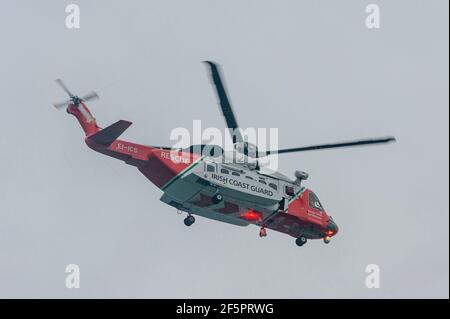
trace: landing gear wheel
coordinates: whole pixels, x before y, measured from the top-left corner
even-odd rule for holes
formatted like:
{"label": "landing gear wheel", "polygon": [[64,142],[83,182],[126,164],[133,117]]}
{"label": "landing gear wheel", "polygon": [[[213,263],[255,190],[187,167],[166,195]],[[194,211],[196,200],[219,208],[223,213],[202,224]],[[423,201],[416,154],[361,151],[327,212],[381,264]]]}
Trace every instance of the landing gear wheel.
{"label": "landing gear wheel", "polygon": [[307,239],[306,237],[302,235],[303,236],[298,237],[296,240],[296,244],[300,247],[304,245],[305,243],[306,245]]}
{"label": "landing gear wheel", "polygon": [[212,198],[212,202],[215,204],[218,204],[223,201],[223,197],[220,193],[216,193]]}
{"label": "landing gear wheel", "polygon": [[184,224],[187,226],[192,226],[190,225],[194,224],[195,221],[195,217],[191,215],[188,215],[184,220]]}
{"label": "landing gear wheel", "polygon": [[331,241],[331,237],[329,236],[327,236],[323,238],[323,240],[325,244],[329,244]]}

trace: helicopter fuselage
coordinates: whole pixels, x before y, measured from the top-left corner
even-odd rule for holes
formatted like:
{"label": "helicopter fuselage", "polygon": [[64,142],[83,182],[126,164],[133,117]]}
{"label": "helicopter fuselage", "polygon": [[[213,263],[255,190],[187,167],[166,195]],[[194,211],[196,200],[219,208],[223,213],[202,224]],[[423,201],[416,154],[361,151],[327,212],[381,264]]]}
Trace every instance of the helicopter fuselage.
{"label": "helicopter fuselage", "polygon": [[[194,153],[142,145],[115,138],[122,133],[118,125],[120,121],[103,130],[98,127],[95,121],[88,121],[78,107],[69,104],[68,112],[76,116],[87,135],[85,141],[90,148],[103,154],[122,160],[126,163],[136,167],[149,180],[163,191],[161,201],[180,211],[235,225],[243,226],[254,225],[288,234],[296,238],[303,236],[310,239],[329,238],[337,233],[337,227],[325,211],[312,191],[293,182],[262,174],[258,171],[237,163],[222,163],[220,158],[204,156]],[[123,131],[132,123],[128,122]],[[221,200],[216,200],[219,193]],[[86,112],[86,106],[82,104]]]}
{"label": "helicopter fuselage", "polygon": [[68,101],[53,104],[58,110],[67,105],[66,111],[77,118],[86,135],[85,141],[89,147],[96,151],[123,161],[135,167],[154,184],[162,190],[163,194],[160,200],[180,211],[188,214],[184,220],[185,226],[191,226],[195,221],[193,214],[235,225],[246,226],[253,224],[260,227],[260,237],[265,237],[267,233],[266,228],[291,235],[296,238],[296,245],[302,246],[310,239],[323,239],[325,243],[329,243],[331,239],[338,231],[337,225],[324,209],[317,196],[311,190],[301,186],[303,180],[308,179],[308,173],[295,171],[295,182],[280,173],[274,172],[268,174],[261,171],[261,159],[270,155],[396,142],[395,137],[372,138],[335,143],[321,144],[281,149],[270,149],[266,151],[259,151],[257,146],[251,143],[239,126],[224,85],[219,65],[211,61],[204,61],[210,71],[211,79],[216,91],[220,108],[231,137],[233,151],[225,150],[217,145],[191,145],[185,149],[173,149],[169,147],[146,146],[118,139],[121,134],[130,126],[132,122],[121,120],[103,129],[97,126],[96,121],[84,102],[98,98],[97,93],[93,92],[79,97],[71,92],[60,78],[55,81],[70,96]]}

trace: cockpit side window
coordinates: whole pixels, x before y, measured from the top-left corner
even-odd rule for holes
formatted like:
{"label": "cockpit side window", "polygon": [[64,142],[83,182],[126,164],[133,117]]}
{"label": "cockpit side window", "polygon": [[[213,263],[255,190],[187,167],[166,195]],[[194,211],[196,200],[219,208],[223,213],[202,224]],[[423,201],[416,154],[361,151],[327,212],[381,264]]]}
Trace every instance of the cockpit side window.
{"label": "cockpit side window", "polygon": [[309,204],[310,208],[312,208],[316,209],[320,211],[324,211],[324,209],[317,196],[312,192],[310,192],[309,195]]}

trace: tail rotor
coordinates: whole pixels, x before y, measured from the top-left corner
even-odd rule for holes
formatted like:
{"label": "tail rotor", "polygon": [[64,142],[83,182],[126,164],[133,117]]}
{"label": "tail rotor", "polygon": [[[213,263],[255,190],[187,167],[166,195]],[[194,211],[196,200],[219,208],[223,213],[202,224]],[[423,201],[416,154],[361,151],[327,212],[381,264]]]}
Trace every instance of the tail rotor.
{"label": "tail rotor", "polygon": [[77,107],[83,102],[85,102],[93,100],[100,98],[99,97],[97,93],[93,91],[86,94],[81,97],[75,95],[69,90],[65,84],[61,79],[57,79],[56,82],[69,96],[69,99],[63,102],[59,102],[53,104],[56,109],[61,109],[68,106],[69,104],[73,104]]}

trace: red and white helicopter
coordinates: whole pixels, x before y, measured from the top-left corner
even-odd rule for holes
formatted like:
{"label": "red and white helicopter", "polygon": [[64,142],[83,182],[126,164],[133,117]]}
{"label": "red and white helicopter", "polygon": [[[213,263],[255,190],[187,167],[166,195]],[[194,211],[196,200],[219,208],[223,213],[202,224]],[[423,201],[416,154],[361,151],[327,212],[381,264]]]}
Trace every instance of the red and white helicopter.
{"label": "red and white helicopter", "polygon": [[[134,166],[149,180],[164,192],[160,200],[182,212],[186,212],[187,216],[184,220],[185,226],[191,226],[195,221],[194,214],[215,220],[239,226],[257,225],[260,229],[259,236],[265,237],[267,228],[293,236],[298,246],[304,245],[308,239],[321,239],[328,244],[332,237],[338,233],[338,226],[325,210],[316,195],[312,190],[302,186],[302,181],[308,179],[308,174],[300,171],[295,171],[295,181],[277,172],[267,173],[259,167],[258,159],[267,155],[393,142],[395,138],[389,137],[267,151],[259,151],[256,146],[243,140],[222,80],[218,65],[209,61],[205,61],[211,72],[211,77],[216,89],[221,109],[234,141],[233,161],[223,161],[230,154],[217,145],[194,145],[185,149],[173,149],[169,147],[148,146],[117,139],[132,123],[123,119],[103,129],[98,126],[96,120],[84,103],[99,97],[94,91],[80,98],[71,93],[60,79],[56,80],[70,97],[68,101],[55,104],[56,109],[66,108],[67,112],[75,116],[86,134],[85,141],[90,148],[96,151],[123,161],[127,164]],[[237,162],[237,158],[251,159]]]}

